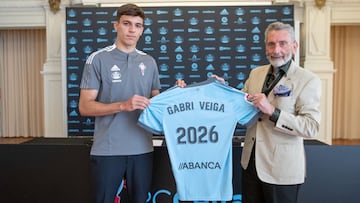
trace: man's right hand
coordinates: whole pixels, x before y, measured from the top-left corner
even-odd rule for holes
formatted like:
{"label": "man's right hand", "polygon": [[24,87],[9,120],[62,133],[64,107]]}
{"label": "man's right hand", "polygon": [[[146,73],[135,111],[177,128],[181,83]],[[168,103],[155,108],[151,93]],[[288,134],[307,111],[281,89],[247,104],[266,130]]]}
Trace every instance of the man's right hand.
{"label": "man's right hand", "polygon": [[124,102],[121,102],[121,111],[133,111],[137,109],[143,110],[150,104],[150,100],[147,98],[143,96],[137,95],[135,95],[131,97],[131,98]]}
{"label": "man's right hand", "polygon": [[177,80],[175,84],[176,85],[183,88],[184,87],[187,85],[185,81],[183,80]]}

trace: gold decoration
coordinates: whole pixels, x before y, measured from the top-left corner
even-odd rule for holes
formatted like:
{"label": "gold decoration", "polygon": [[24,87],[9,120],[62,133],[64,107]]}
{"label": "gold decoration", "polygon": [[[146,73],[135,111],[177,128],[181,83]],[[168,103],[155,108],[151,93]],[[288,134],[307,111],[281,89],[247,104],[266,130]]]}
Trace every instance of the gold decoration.
{"label": "gold decoration", "polygon": [[49,5],[50,9],[54,14],[57,13],[60,9],[61,0],[48,0]]}
{"label": "gold decoration", "polygon": [[315,2],[316,8],[317,6],[320,10],[324,5],[325,7],[326,0],[314,0]]}

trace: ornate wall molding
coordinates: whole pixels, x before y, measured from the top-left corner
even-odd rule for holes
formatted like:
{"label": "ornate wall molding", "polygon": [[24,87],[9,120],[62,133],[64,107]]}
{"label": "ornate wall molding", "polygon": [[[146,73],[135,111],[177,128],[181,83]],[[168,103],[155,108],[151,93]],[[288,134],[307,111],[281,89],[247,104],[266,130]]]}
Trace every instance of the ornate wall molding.
{"label": "ornate wall molding", "polygon": [[344,4],[336,3],[332,4],[331,15],[331,24],[353,25],[352,24],[360,25],[360,1],[357,2],[359,3],[354,3]]}
{"label": "ornate wall molding", "polygon": [[[61,49],[62,38],[60,34],[65,21],[65,7],[72,5],[80,6],[83,5],[97,6],[100,4],[109,3],[118,4],[119,0],[61,0],[60,10],[57,12],[52,12],[49,5],[48,0],[0,0],[0,29],[25,28],[45,28],[47,32],[47,59],[42,72],[44,76],[45,120],[45,137],[66,137],[66,118],[63,112],[66,111],[66,92],[63,91],[64,81],[62,63],[64,60]],[[331,144],[332,106],[332,93],[333,89],[332,84],[334,69],[330,56],[330,29],[331,25],[344,24],[360,24],[360,4],[359,0],[327,0],[324,6],[320,8],[316,7],[314,0],[252,0],[252,2],[266,2],[278,4],[282,3],[295,5],[295,20],[299,21],[303,26],[301,41],[305,46],[301,48],[304,53],[304,68],[308,69],[319,75],[323,83],[323,94],[321,108],[323,113],[319,139],[324,142]],[[210,0],[174,0],[170,1],[158,0],[133,0],[132,2],[142,5],[166,5],[170,3],[175,4],[189,5],[195,4],[199,5],[210,4],[216,4],[220,5],[229,4],[240,4],[247,1],[231,0],[226,1]]]}

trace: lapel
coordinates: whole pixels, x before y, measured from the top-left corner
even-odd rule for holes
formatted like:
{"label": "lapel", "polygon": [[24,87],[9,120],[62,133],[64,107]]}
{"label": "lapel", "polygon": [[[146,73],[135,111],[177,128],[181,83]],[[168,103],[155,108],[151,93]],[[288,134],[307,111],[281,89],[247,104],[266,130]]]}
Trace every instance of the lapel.
{"label": "lapel", "polygon": [[267,65],[266,64],[265,68],[260,68],[256,78],[253,84],[251,85],[254,85],[254,93],[258,93],[262,91],[262,88],[265,82],[267,74],[271,66],[269,65],[271,64]]}

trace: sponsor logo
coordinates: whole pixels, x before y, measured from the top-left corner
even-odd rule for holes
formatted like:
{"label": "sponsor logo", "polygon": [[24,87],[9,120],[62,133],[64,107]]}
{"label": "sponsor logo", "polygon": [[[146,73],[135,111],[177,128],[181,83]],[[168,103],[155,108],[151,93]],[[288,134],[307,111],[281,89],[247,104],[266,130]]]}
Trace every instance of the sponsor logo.
{"label": "sponsor logo", "polygon": [[181,170],[194,170],[199,169],[203,170],[210,169],[212,170],[217,169],[221,170],[221,166],[219,162],[215,162],[209,161],[211,162],[181,162],[179,165],[178,169]]}

